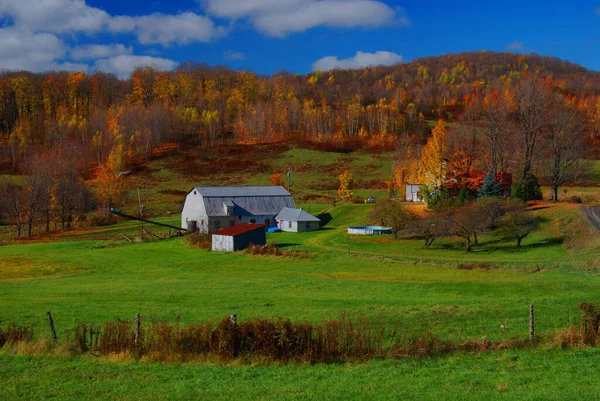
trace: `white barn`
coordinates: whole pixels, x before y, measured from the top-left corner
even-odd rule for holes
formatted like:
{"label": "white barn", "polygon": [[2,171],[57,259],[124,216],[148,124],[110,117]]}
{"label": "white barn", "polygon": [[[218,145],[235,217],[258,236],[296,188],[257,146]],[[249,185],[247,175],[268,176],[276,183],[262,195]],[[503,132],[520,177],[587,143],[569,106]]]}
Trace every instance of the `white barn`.
{"label": "white barn", "polygon": [[292,232],[306,232],[318,230],[320,229],[320,219],[300,209],[290,208],[285,207],[275,218],[277,222],[277,227],[283,231]]}
{"label": "white barn", "polygon": [[244,223],[264,224],[268,227],[275,226],[275,217],[284,207],[295,208],[295,203],[290,193],[281,186],[254,186],[202,187],[198,186],[192,189],[186,196],[181,215],[181,227],[193,231],[198,231],[209,233]]}

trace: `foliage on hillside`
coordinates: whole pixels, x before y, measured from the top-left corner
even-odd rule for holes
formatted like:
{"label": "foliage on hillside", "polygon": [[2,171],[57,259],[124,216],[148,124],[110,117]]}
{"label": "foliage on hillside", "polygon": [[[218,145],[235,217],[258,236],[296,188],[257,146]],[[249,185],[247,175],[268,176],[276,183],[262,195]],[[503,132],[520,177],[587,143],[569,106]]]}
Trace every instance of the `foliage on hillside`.
{"label": "foliage on hillside", "polygon": [[9,73],[0,76],[0,169],[9,170],[26,167],[31,156],[65,143],[89,165],[104,163],[114,147],[121,146],[129,162],[147,159],[158,146],[167,142],[190,140],[212,143],[224,140],[247,143],[299,137],[313,140],[360,141],[391,145],[389,135],[408,134],[417,143],[424,143],[429,132],[427,120],[441,118],[455,121],[471,103],[491,91],[511,88],[524,77],[534,75],[546,81],[556,91],[568,97],[587,113],[597,135],[600,124],[600,75],[568,62],[533,55],[522,56],[506,53],[480,52],[428,58],[397,66],[323,72],[306,75],[282,73],[269,77],[249,73],[189,64],[175,72],[163,73],[148,67],[137,69],[130,80],[121,81],[109,74],[99,73],[92,75],[62,72],[45,74]]}

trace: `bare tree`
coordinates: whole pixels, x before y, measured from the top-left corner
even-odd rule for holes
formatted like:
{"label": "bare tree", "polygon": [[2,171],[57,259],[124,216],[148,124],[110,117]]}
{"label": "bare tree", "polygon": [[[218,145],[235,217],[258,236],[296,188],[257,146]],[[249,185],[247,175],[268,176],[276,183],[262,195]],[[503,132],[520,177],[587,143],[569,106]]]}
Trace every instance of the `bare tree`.
{"label": "bare tree", "polygon": [[522,154],[522,179],[525,181],[533,169],[536,155],[538,139],[547,123],[549,115],[549,109],[550,89],[547,83],[535,77],[525,77],[518,82],[515,87],[513,95],[514,107],[514,117],[520,136],[519,146]]}
{"label": "bare tree", "polygon": [[508,162],[507,157],[507,150],[512,131],[510,127],[509,108],[505,97],[498,91],[493,91],[486,99],[486,104],[482,109],[482,114],[481,123],[484,134],[483,146],[486,154],[486,170],[495,174],[506,171]]}
{"label": "bare tree", "polygon": [[410,230],[413,233],[422,237],[424,241],[424,248],[427,249],[431,246],[436,239],[441,238],[450,234],[452,226],[450,215],[446,210],[433,209],[426,213],[429,213],[427,215],[415,221]]}
{"label": "bare tree", "polygon": [[0,212],[2,219],[9,224],[13,225],[17,232],[17,236],[21,238],[22,232],[22,226],[24,221],[26,205],[26,195],[23,189],[18,185],[5,178],[0,180]]}
{"label": "bare tree", "polygon": [[546,176],[550,179],[552,187],[552,201],[558,202],[558,193],[559,187],[572,180],[574,180],[581,171],[582,164],[580,162],[584,153],[584,143],[585,123],[584,118],[579,111],[575,109],[574,105],[567,103],[566,99],[559,95],[554,95],[552,99],[552,112],[548,121],[547,138],[546,142],[548,150],[547,159],[545,163]]}
{"label": "bare tree", "polygon": [[488,219],[482,216],[481,208],[476,202],[467,205],[451,213],[450,217],[452,224],[451,233],[465,240],[466,251],[470,253],[472,241],[477,242],[477,235],[486,232],[490,227]]}

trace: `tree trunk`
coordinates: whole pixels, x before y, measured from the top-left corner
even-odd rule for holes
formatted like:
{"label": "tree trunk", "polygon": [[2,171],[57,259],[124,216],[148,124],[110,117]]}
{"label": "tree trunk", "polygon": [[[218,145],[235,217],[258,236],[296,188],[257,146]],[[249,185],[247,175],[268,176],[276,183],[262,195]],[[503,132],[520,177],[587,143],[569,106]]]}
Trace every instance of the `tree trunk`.
{"label": "tree trunk", "polygon": [[471,237],[469,236],[465,238],[466,242],[466,251],[469,252],[471,251]]}
{"label": "tree trunk", "polygon": [[553,202],[558,202],[558,190],[559,190],[558,186],[553,186],[552,189],[552,198]]}
{"label": "tree trunk", "polygon": [[521,242],[523,238],[524,237],[517,236],[517,247],[521,247]]}
{"label": "tree trunk", "polygon": [[474,243],[475,245],[479,245],[478,236],[477,238],[477,233],[474,233],[473,235],[474,239]]}

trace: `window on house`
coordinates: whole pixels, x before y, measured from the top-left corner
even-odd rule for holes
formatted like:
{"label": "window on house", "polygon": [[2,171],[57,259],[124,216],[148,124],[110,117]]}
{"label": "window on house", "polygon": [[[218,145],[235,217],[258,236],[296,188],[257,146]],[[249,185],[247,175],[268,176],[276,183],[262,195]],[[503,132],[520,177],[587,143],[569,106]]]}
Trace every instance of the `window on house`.
{"label": "window on house", "polygon": [[256,219],[252,219],[251,218],[250,223],[256,223]]}
{"label": "window on house", "polygon": [[233,227],[235,224],[234,220],[230,220],[229,223],[229,227]]}
{"label": "window on house", "polygon": [[308,222],[305,223],[305,228],[308,229],[312,228],[311,227],[311,224]]}
{"label": "window on house", "polygon": [[289,221],[288,224],[288,228],[292,228],[292,221]]}
{"label": "window on house", "polygon": [[268,226],[270,226],[270,219],[265,219],[265,223],[264,224]]}
{"label": "window on house", "polygon": [[215,220],[214,223],[214,227],[215,229],[219,229],[221,224],[219,223],[221,223],[220,220]]}

